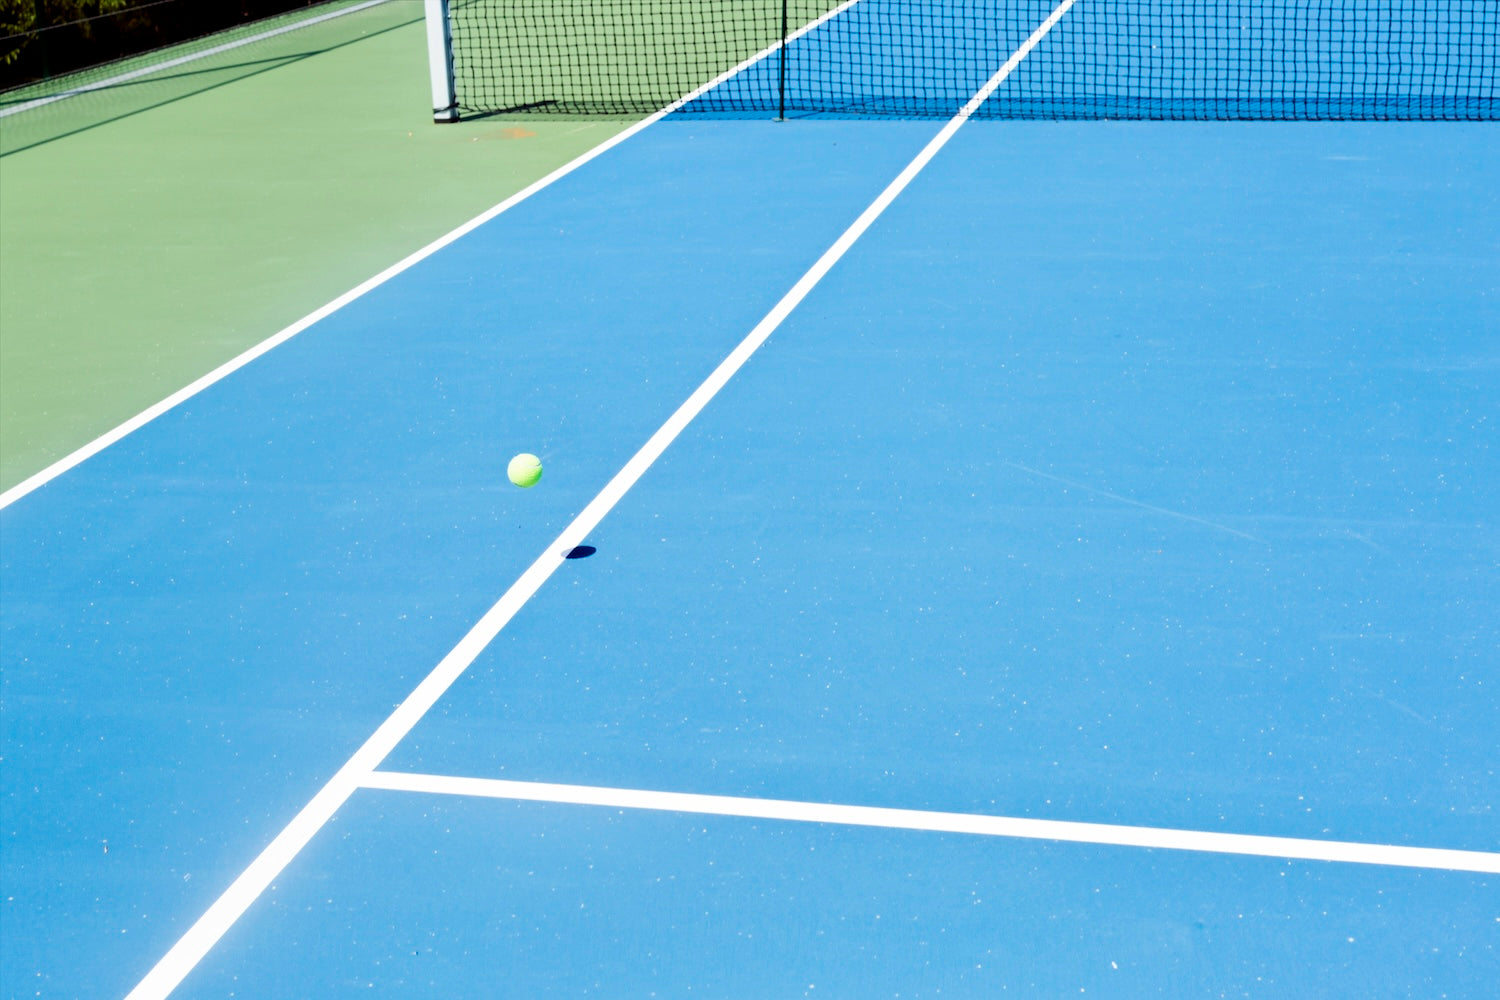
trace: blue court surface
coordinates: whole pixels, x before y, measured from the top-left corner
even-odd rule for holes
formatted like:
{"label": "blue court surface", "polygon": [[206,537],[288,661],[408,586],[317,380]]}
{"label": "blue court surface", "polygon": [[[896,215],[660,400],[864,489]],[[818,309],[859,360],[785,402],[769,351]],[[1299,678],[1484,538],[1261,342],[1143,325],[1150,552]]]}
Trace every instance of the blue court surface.
{"label": "blue court surface", "polygon": [[[52,479],[8,497],[3,513],[4,997],[387,997],[1492,996],[1500,976],[1500,586],[1496,486],[1500,481],[1500,133],[1487,124],[1177,124],[696,120],[671,116],[650,124]],[[505,481],[508,458],[537,452],[547,472],[531,491]]]}

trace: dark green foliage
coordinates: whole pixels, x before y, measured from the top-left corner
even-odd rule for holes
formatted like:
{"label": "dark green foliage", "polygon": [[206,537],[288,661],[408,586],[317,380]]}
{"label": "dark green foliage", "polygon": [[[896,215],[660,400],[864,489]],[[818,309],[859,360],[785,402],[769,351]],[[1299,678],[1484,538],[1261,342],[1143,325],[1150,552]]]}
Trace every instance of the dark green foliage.
{"label": "dark green foliage", "polygon": [[256,19],[315,4],[312,0],[237,0],[233,2],[205,2],[201,0],[0,0],[0,88],[8,88],[201,36]]}

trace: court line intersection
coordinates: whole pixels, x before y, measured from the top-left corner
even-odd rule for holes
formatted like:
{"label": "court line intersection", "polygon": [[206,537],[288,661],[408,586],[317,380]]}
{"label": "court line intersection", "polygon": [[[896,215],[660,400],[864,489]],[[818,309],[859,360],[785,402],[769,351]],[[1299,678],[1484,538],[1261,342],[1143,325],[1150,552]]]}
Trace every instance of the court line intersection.
{"label": "court line intersection", "polygon": [[[923,148],[578,515],[272,841],[189,928],[127,996],[126,1000],[153,1000],[168,997],[363,783],[566,559],[735,374],[1067,12],[1076,0],[1063,0],[1049,16]],[[345,296],[338,305],[374,287],[503,211],[499,206]],[[507,205],[659,119],[664,111],[616,137],[503,204]],[[310,319],[274,342],[279,343],[312,323]],[[269,342],[247,354],[257,356],[276,344]],[[207,378],[218,380],[234,369],[228,368]],[[754,59],[719,78],[726,79]],[[859,1],[851,0],[829,16]]]}

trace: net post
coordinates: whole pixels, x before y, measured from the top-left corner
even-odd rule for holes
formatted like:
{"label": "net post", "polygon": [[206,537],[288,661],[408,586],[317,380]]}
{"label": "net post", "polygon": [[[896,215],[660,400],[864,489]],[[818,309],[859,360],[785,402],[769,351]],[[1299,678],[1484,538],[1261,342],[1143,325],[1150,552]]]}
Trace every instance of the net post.
{"label": "net post", "polygon": [[449,15],[449,0],[424,0],[428,55],[433,101],[433,116],[435,122],[453,122],[459,119],[454,82],[452,43]]}
{"label": "net post", "polygon": [[777,121],[785,121],[786,60],[786,54],[788,27],[788,0],[782,0],[781,7],[781,31],[779,51],[778,113]]}

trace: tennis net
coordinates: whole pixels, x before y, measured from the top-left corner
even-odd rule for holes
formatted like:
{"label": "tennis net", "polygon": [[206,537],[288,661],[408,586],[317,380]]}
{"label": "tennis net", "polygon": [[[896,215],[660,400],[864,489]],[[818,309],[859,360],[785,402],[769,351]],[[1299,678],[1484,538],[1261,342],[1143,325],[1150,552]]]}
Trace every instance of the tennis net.
{"label": "tennis net", "polygon": [[[1052,12],[1054,0],[650,0],[449,0],[444,29],[451,91],[438,118],[511,113],[626,115],[648,114],[689,96],[681,112],[744,115],[946,117],[960,108]],[[1491,119],[1497,117],[1497,78],[1500,74],[1500,0],[1078,0],[982,108],[977,117],[1065,119]]]}

